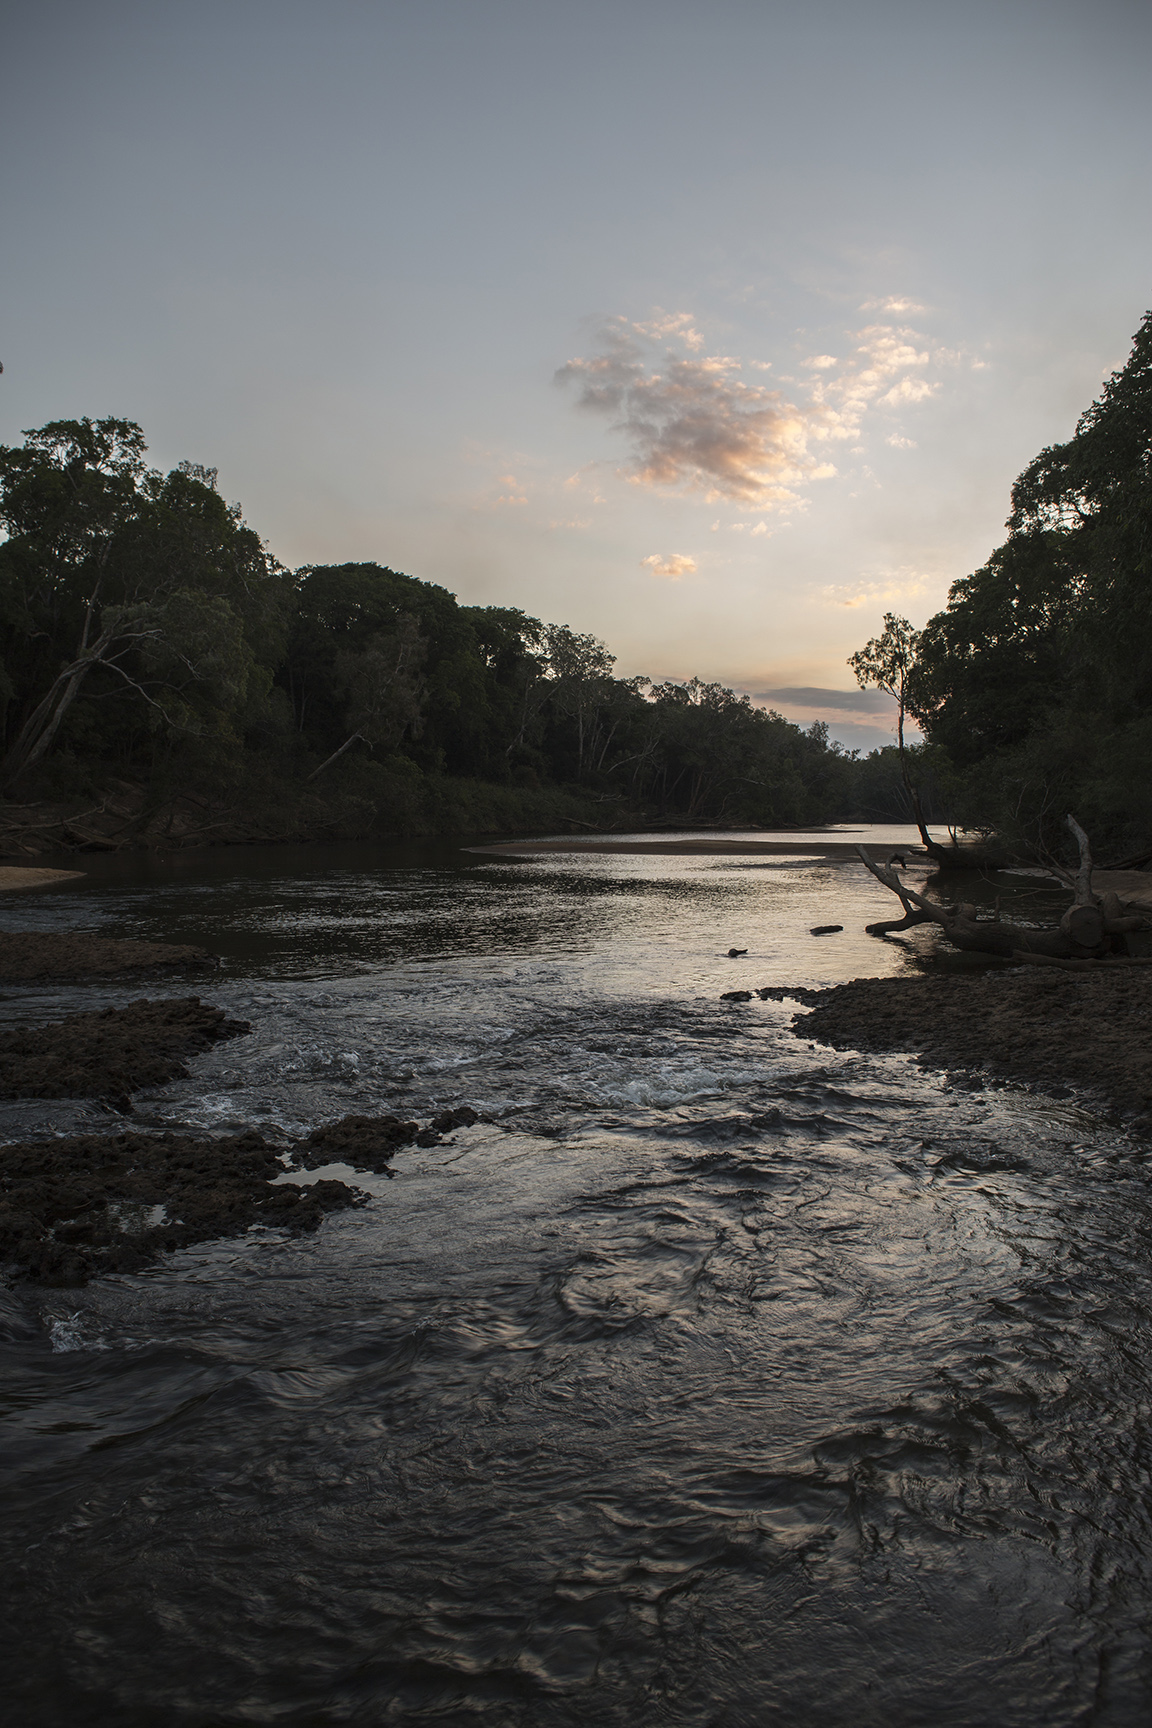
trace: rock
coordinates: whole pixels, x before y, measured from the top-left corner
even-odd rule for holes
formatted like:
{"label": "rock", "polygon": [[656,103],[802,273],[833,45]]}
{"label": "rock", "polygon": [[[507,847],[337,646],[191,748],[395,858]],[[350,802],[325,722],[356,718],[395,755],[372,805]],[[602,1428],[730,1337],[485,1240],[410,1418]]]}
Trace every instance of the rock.
{"label": "rock", "polygon": [[462,1106],[444,1112],[433,1118],[429,1126],[433,1131],[442,1134],[452,1131],[460,1127],[471,1126],[480,1120],[478,1113],[469,1106]]}
{"label": "rock", "polygon": [[747,949],[730,948],[727,952],[727,957],[732,958],[742,957],[748,953]]}
{"label": "rock", "polygon": [[145,1086],[159,1085],[188,1074],[182,1058],[204,1051],[216,1042],[248,1034],[249,1023],[229,1020],[222,1009],[202,1003],[197,996],[159,1001],[140,1000],[124,1008],[70,1016],[57,1023],[0,1033],[0,1097],[72,1097],[105,1099],[112,1110],[127,1114],[132,1108],[129,1094]]}
{"label": "rock", "polygon": [[747,1001],[751,1000],[753,996],[753,992],[749,990],[739,990],[723,993],[719,999],[726,1001]]}
{"label": "rock", "polygon": [[839,933],[843,931],[844,927],[838,924],[829,924],[810,928],[810,933],[814,936],[833,933]]}
{"label": "rock", "polygon": [[293,1162],[297,1167],[313,1169],[331,1163],[346,1163],[355,1169],[392,1176],[389,1165],[396,1152],[408,1146],[429,1148],[440,1144],[442,1135],[459,1127],[471,1125],[479,1120],[478,1113],[468,1105],[439,1113],[424,1129],[416,1121],[403,1121],[391,1115],[372,1117],[353,1115],[319,1127],[293,1152]]}
{"label": "rock", "polygon": [[796,1035],[842,1049],[915,1052],[923,1065],[954,1071],[983,1071],[1036,1085],[1049,1094],[1070,1086],[1093,1093],[1113,1108],[1129,1112],[1138,1133],[1152,1132],[1152,970],[1035,973],[1030,967],[1024,973],[998,971],[958,977],[858,979],[810,997],[791,991],[800,1001],[815,1000],[815,1011],[793,1019]]}
{"label": "rock", "polygon": [[213,969],[220,961],[200,947],[107,938],[73,932],[43,932],[17,933],[0,930],[0,981],[11,983],[94,976],[113,976],[142,971],[185,971],[189,969]]}
{"label": "rock", "polygon": [[789,1001],[797,1001],[807,1004],[813,1004],[822,1000],[827,993],[826,989],[816,989],[801,986],[761,987],[754,992],[761,1001],[773,1000],[778,1002]]}
{"label": "rock", "polygon": [[391,1175],[388,1165],[397,1151],[416,1142],[420,1129],[416,1121],[402,1121],[391,1114],[378,1117],[351,1115],[316,1128],[302,1144],[295,1147],[292,1161],[297,1167],[311,1169],[334,1163],[345,1163],[359,1170]]}
{"label": "rock", "polygon": [[154,1262],[163,1252],[221,1236],[240,1234],[256,1223],[312,1232],[329,1211],[362,1204],[366,1197],[341,1182],[323,1181],[306,1186],[272,1181],[284,1173],[278,1154],[252,1130],[235,1137],[212,1139],[190,1133],[83,1135],[0,1146],[0,1256],[31,1282],[67,1287],[84,1284],[95,1275],[136,1271]]}

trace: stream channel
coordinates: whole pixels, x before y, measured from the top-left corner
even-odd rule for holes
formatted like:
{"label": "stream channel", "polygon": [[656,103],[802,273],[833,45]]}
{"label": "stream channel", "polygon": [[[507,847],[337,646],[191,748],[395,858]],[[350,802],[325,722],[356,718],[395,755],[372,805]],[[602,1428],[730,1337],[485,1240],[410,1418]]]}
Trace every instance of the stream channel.
{"label": "stream channel", "polygon": [[[199,942],[222,955],[221,971],[196,982],[6,988],[2,1023],[194,991],[252,1024],[252,1033],[193,1060],[191,1078],[138,1096],[135,1126],[299,1134],[350,1112],[420,1118],[465,1103],[484,1117],[438,1146],[398,1153],[393,1180],[329,1167],[373,1196],[303,1238],[257,1229],[73,1291],[16,1285],[0,1293],[4,1715],[11,1728],[284,1728],[431,1723],[452,1728],[688,1728],[1055,1728],[1148,1723],[1152,1701],[1150,1467],[1152,1222],[1146,1148],[1080,1105],[921,1069],[909,1057],[830,1052],[791,1032],[794,1004],[720,1001],[722,991],[899,973],[932,955],[931,930],[898,945],[862,933],[893,902],[857,863],[798,858],[605,856],[492,859],[440,842],[401,847],[248,848],[154,859],[92,859],[84,881],[4,901],[4,925]],[[28,1100],[2,1106],[5,1139],[117,1127],[94,1104]]]}

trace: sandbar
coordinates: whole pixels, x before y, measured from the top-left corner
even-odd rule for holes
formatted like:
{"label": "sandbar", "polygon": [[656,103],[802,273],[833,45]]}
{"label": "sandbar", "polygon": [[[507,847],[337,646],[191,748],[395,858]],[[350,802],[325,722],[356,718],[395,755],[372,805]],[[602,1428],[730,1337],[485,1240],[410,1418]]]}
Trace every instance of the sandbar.
{"label": "sandbar", "polygon": [[81,871],[21,866],[0,866],[0,891],[7,891],[47,887],[66,881],[83,877],[86,873]]}

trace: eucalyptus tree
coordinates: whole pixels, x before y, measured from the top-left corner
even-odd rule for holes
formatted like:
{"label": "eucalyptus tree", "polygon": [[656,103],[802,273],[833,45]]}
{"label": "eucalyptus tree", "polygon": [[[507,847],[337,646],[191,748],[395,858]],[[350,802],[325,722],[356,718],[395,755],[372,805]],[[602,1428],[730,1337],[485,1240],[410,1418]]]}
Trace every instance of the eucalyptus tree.
{"label": "eucalyptus tree", "polygon": [[[237,726],[254,689],[267,689],[282,637],[282,572],[255,534],[216,490],[214,471],[184,463],[166,475],[146,465],[143,432],[129,420],[57,421],[25,434],[24,446],[0,448],[0,521],[9,536],[0,549],[0,622],[3,632],[6,753],[0,766],[0,782],[9,787],[43,761],[79,703],[122,715],[126,707],[146,733],[237,741]],[[117,727],[92,716],[86,733],[96,750],[116,737]]]}

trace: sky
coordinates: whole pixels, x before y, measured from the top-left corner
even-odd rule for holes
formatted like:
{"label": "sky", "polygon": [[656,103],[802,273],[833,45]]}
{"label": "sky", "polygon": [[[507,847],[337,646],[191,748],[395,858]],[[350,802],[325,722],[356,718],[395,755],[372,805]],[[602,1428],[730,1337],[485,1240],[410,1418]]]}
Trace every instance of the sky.
{"label": "sky", "polygon": [[1152,233],[1147,196],[1152,138],[1152,9],[1142,0],[805,0],[568,0],[198,0],[5,0],[0,140],[0,443],[55,418],[123,416],[143,426],[154,463],[203,462],[285,565],[372,560],[448,587],[466,603],[514,606],[605,640],[622,676],[718,680],[862,750],[891,742],[889,704],[857,689],[845,662],[895,611],[920,626],[1002,538],[1012,479],[1043,446],[1068,437],[1152,304]]}

